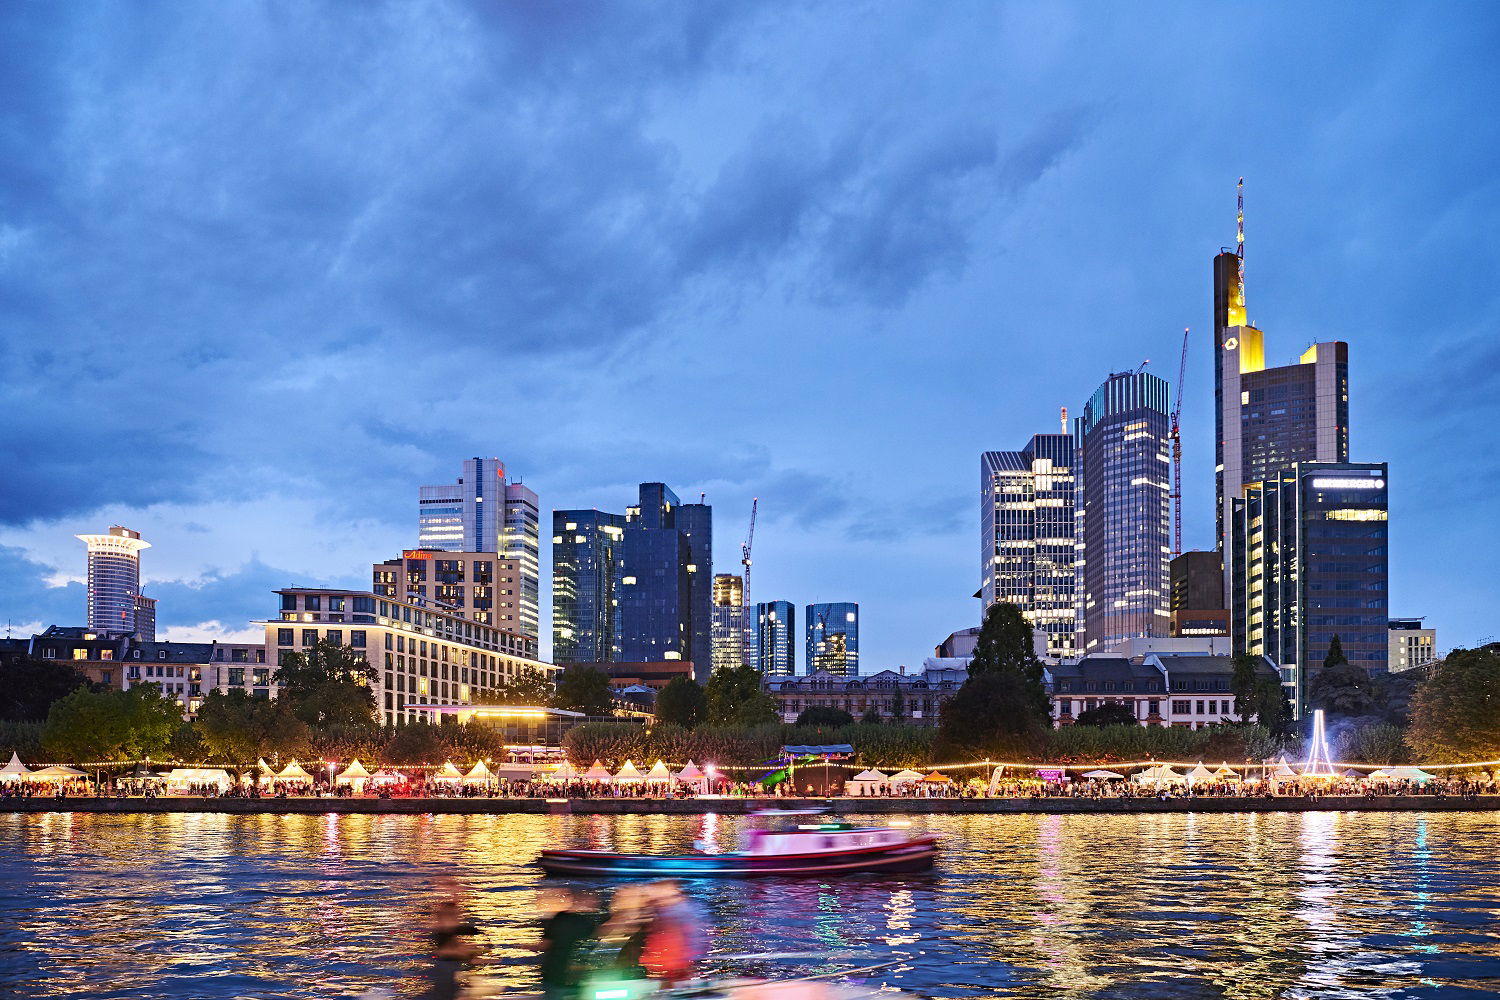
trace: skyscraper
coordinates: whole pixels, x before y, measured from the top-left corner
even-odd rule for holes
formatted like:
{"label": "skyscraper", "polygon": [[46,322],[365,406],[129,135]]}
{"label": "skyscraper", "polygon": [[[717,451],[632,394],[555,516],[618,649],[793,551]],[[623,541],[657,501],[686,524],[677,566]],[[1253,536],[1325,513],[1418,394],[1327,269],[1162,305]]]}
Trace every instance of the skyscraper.
{"label": "skyscraper", "polygon": [[859,609],[857,603],[847,602],[813,604],[806,606],[806,656],[807,672],[823,671],[842,676],[857,676],[859,672]]}
{"label": "skyscraper", "polygon": [[1075,483],[1072,439],[1065,433],[1035,435],[1022,451],[990,451],[981,454],[981,594],[985,610],[1000,600],[1017,606],[1036,628],[1046,633],[1049,656],[1070,657],[1076,650]]}
{"label": "skyscraper", "polygon": [[[138,599],[140,595],[140,551],[151,546],[137,532],[117,525],[110,527],[106,534],[80,534],[75,537],[87,544],[87,625],[93,631],[133,633],[137,631]],[[149,608],[151,637],[141,636],[154,641],[155,608],[152,600]]]}
{"label": "skyscraper", "polygon": [[1230,507],[1231,550],[1243,571],[1235,575],[1231,623],[1235,650],[1264,655],[1279,666],[1299,712],[1305,709],[1309,676],[1320,668],[1335,635],[1348,662],[1376,673],[1388,668],[1388,470],[1385,464],[1298,462],[1272,478],[1247,486]]}
{"label": "skyscraper", "polygon": [[504,465],[498,459],[475,457],[464,461],[462,476],[454,483],[419,487],[419,549],[467,552],[494,552],[518,563],[521,573],[519,626],[524,635],[536,636],[539,628],[539,512],[537,495],[521,483],[507,483]]}
{"label": "skyscraper", "polygon": [[465,619],[534,641],[534,635],[522,626],[521,566],[517,561],[498,557],[498,553],[419,549],[403,551],[401,557],[372,565],[372,589],[377,596],[440,608]]}
{"label": "skyscraper", "polygon": [[1079,501],[1075,510],[1076,558],[1081,585],[1079,618],[1084,630],[1077,649],[1083,653],[1107,650],[1123,639],[1135,637],[1167,637],[1170,633],[1169,604],[1170,512],[1169,384],[1145,372],[1111,374],[1087,403],[1074,425],[1074,457]]}
{"label": "skyscraper", "polygon": [[559,664],[581,663],[608,663],[618,660],[620,652],[620,620],[619,595],[625,516],[593,510],[553,511],[553,661]]}
{"label": "skyscraper", "polygon": [[794,605],[786,601],[763,602],[756,605],[757,636],[756,643],[758,658],[757,667],[764,676],[793,676],[796,671],[795,643],[796,633]]}
{"label": "skyscraper", "polygon": [[713,578],[712,607],[712,670],[739,668],[749,663],[746,648],[746,633],[743,578],[737,574],[716,574]]}
{"label": "skyscraper", "polygon": [[1172,637],[1215,636],[1229,636],[1229,611],[1224,606],[1222,560],[1217,552],[1190,551],[1182,553],[1171,560],[1169,570]]}
{"label": "skyscraper", "polygon": [[638,504],[627,509],[622,546],[620,601],[620,662],[646,662],[679,659],[693,660],[695,679],[705,683],[712,669],[712,508],[706,504],[683,504],[663,483],[642,483]]}

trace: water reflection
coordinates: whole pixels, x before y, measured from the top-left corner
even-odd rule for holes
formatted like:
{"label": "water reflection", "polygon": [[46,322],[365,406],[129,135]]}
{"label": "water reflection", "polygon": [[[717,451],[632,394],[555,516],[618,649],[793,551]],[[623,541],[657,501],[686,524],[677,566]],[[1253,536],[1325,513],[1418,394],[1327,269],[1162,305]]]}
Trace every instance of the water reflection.
{"label": "water reflection", "polygon": [[[913,820],[946,836],[938,872],[916,877],[687,883],[685,887],[713,917],[713,955],[817,951],[817,957],[782,962],[734,960],[733,967],[825,972],[843,955],[910,954],[911,960],[882,974],[888,984],[932,996],[1417,997],[1500,987],[1500,897],[1495,860],[1500,814],[1303,814],[1095,816],[952,816]],[[737,817],[397,816],[126,816],[43,814],[0,816],[0,992],[20,996],[301,997],[349,995],[376,984],[413,986],[422,961],[424,908],[450,886],[485,934],[502,984],[532,990],[537,893],[543,881],[531,862],[542,847],[564,843],[640,851],[686,850],[697,839],[731,850],[748,820]],[[577,882],[607,893],[608,882]]]}

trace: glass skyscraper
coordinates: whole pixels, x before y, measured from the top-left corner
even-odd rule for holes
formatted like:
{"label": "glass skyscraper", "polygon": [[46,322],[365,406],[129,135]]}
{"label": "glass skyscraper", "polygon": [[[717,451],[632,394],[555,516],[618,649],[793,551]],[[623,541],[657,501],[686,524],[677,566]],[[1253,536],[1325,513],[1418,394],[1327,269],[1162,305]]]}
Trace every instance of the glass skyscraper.
{"label": "glass skyscraper", "polygon": [[1075,483],[1072,439],[1066,433],[1035,435],[1022,451],[990,451],[981,454],[981,595],[985,610],[999,600],[1016,605],[1034,626],[1046,634],[1049,656],[1073,657],[1077,637],[1075,555]]}
{"label": "glass skyscraper", "polygon": [[1248,486],[1231,507],[1231,548],[1243,570],[1234,577],[1232,627],[1235,650],[1264,655],[1278,664],[1300,714],[1305,708],[1310,675],[1320,669],[1334,636],[1338,636],[1347,661],[1375,673],[1388,669],[1388,466],[1374,463],[1298,463],[1274,477]]}
{"label": "glass skyscraper", "polygon": [[637,506],[628,507],[622,545],[620,662],[645,662],[685,659],[693,661],[695,679],[705,683],[712,669],[712,508],[706,504],[683,504],[663,483],[642,483]]}
{"label": "glass skyscraper", "polygon": [[475,457],[464,461],[462,476],[454,483],[420,487],[418,507],[418,548],[462,552],[493,552],[517,562],[521,572],[519,625],[523,633],[535,637],[539,629],[539,510],[537,494],[520,483],[507,482],[504,464],[496,458]]}
{"label": "glass skyscraper", "polygon": [[750,662],[747,656],[743,577],[736,574],[716,574],[713,579],[712,608],[712,670],[740,668]]}
{"label": "glass skyscraper", "polygon": [[822,671],[841,676],[857,676],[859,672],[859,605],[851,602],[836,602],[806,605],[806,661],[808,673]]}
{"label": "glass skyscraper", "polygon": [[110,527],[106,534],[82,534],[75,537],[87,544],[87,621],[89,629],[99,632],[134,633],[138,631],[138,615],[142,620],[140,625],[151,632],[142,639],[154,640],[155,622],[155,602],[143,603],[140,599],[140,551],[151,546],[137,532],[117,525]]}
{"label": "glass skyscraper", "polygon": [[559,664],[615,662],[620,654],[619,586],[622,573],[621,564],[625,517],[596,510],[553,511],[553,661]]}
{"label": "glass skyscraper", "polygon": [[1167,382],[1147,372],[1112,374],[1092,396],[1074,425],[1074,451],[1079,501],[1075,510],[1076,556],[1081,589],[1078,599],[1082,636],[1077,648],[1084,653],[1105,650],[1130,637],[1167,637],[1170,633],[1169,565],[1171,553],[1169,390]]}
{"label": "glass skyscraper", "polygon": [[793,676],[796,671],[795,643],[796,639],[795,606],[789,601],[776,601],[756,604],[757,635],[756,639],[757,667],[764,676]]}

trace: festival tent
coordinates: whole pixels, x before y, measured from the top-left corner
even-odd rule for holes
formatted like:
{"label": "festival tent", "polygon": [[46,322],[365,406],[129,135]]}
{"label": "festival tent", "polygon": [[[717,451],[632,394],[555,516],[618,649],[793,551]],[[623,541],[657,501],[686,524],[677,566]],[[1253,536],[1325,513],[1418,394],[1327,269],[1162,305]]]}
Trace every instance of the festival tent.
{"label": "festival tent", "polygon": [[1118,780],[1123,778],[1122,774],[1113,771],[1100,769],[1086,772],[1081,776],[1086,779],[1097,780]]}
{"label": "festival tent", "polygon": [[936,784],[944,784],[951,783],[952,779],[935,770],[921,779],[924,782]]}
{"label": "festival tent", "polygon": [[1391,773],[1381,769],[1377,769],[1368,775],[1368,779],[1377,781],[1384,780],[1390,780],[1392,776]]}
{"label": "festival tent", "polygon": [[0,770],[0,781],[10,781],[19,780],[30,774],[30,770],[20,761],[17,753],[13,752],[11,760]]}
{"label": "festival tent", "polygon": [[275,779],[275,771],[262,757],[257,760],[255,768],[257,776],[257,783],[262,784],[269,784]]}
{"label": "festival tent", "polygon": [[[476,762],[467,774],[463,775],[462,781],[467,784],[486,784],[494,779],[496,775],[488,767],[483,760]],[[529,775],[529,767],[526,771]]]}
{"label": "festival tent", "polygon": [[1223,781],[1236,782],[1240,781],[1240,775],[1225,764],[1221,764],[1220,768],[1216,769],[1213,773],[1214,777]]}
{"label": "festival tent", "polygon": [[1193,784],[1208,783],[1214,780],[1215,775],[1200,763],[1188,773],[1186,777],[1189,784]]}
{"label": "festival tent", "polygon": [[404,776],[398,773],[380,769],[369,777],[369,783],[378,785],[399,783],[404,780]]}
{"label": "festival tent", "polygon": [[923,780],[923,775],[919,772],[908,769],[904,769],[890,776],[890,782],[894,784],[908,783]]}
{"label": "festival tent", "polygon": [[364,782],[373,777],[357,758],[335,778],[335,784],[350,784],[355,786],[356,793],[362,790]]}
{"label": "festival tent", "polygon": [[608,782],[612,780],[612,776],[603,765],[601,760],[597,759],[584,774],[583,779],[596,782]]}
{"label": "festival tent", "polygon": [[1296,774],[1283,757],[1270,772],[1271,776],[1277,778],[1296,777]]}
{"label": "festival tent", "polygon": [[615,780],[623,782],[635,782],[643,780],[643,776],[631,760],[627,760],[621,768],[614,776]]}
{"label": "festival tent", "polygon": [[274,776],[276,781],[312,781],[312,776],[294,759],[280,773]]}
{"label": "festival tent", "polygon": [[27,780],[56,781],[61,781],[84,776],[85,772],[69,767],[58,765],[54,765],[31,772]]}
{"label": "festival tent", "polygon": [[659,759],[652,767],[646,775],[647,782],[664,783],[671,781],[671,774],[666,764]]}
{"label": "festival tent", "polygon": [[1407,780],[1425,783],[1435,777],[1415,766],[1398,766],[1390,769],[1391,778],[1397,780]]}
{"label": "festival tent", "polygon": [[440,769],[433,774],[432,780],[446,782],[460,782],[464,779],[462,774],[451,761],[447,761]]}
{"label": "festival tent", "polygon": [[222,791],[231,783],[226,770],[211,768],[173,768],[167,775],[165,780],[169,790],[183,790],[195,785],[214,785]]}
{"label": "festival tent", "polygon": [[534,770],[532,764],[521,762],[514,762],[501,765],[492,770],[493,776],[497,779],[502,779],[510,781],[530,781],[534,775]]}
{"label": "festival tent", "polygon": [[690,758],[687,763],[674,777],[676,781],[694,786],[700,794],[707,794],[709,790],[709,783],[706,775]]}
{"label": "festival tent", "polygon": [[544,776],[547,780],[558,781],[567,781],[572,780],[578,777],[578,773],[569,761],[564,760],[554,771]]}
{"label": "festival tent", "polygon": [[1362,779],[1365,777],[1364,773],[1352,768],[1344,770],[1343,777],[1349,779]]}
{"label": "festival tent", "polygon": [[877,769],[868,769],[857,774],[845,782],[845,795],[868,795],[877,793],[880,787],[888,784],[890,779]]}
{"label": "festival tent", "polygon": [[1164,784],[1180,784],[1185,780],[1183,775],[1175,771],[1169,766],[1164,764],[1151,767],[1133,776],[1134,780],[1143,784],[1149,783]]}

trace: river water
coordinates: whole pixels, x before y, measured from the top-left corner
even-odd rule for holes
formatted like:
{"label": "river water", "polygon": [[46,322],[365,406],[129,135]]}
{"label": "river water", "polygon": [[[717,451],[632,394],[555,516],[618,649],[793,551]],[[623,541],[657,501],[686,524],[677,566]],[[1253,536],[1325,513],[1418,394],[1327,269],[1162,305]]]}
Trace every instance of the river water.
{"label": "river water", "polygon": [[[874,974],[877,981],[930,997],[1473,997],[1500,995],[1500,813],[1325,813],[1306,814],[913,817],[913,826],[943,833],[944,853],[931,875],[686,883],[711,920],[713,953],[817,952],[818,959],[731,961],[738,970],[805,974],[908,954],[905,964]],[[418,990],[424,908],[444,886],[456,887],[491,948],[495,977],[514,989],[535,989],[533,905],[544,881],[532,861],[543,846],[568,845],[646,851],[684,850],[699,836],[729,847],[747,820],[737,817],[365,816],[0,814],[0,996],[337,998],[385,984],[404,996]]]}

